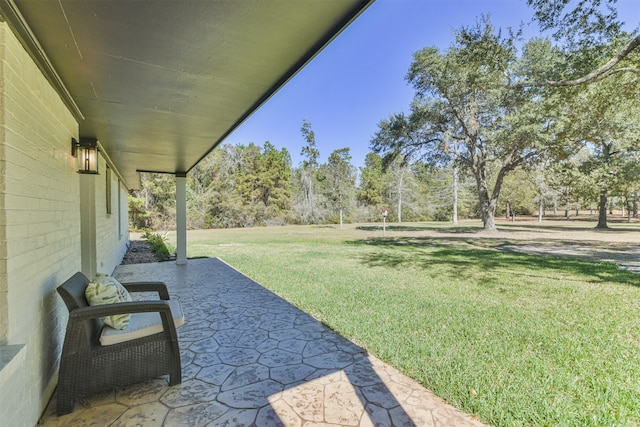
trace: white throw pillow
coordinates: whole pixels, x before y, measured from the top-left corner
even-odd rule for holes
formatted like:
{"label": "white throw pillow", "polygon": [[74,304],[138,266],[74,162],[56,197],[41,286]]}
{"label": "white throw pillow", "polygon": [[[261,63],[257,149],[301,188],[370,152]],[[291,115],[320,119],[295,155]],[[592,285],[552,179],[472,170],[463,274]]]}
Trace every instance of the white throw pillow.
{"label": "white throw pillow", "polygon": [[[85,296],[90,306],[110,304],[132,301],[131,297],[127,290],[114,278],[108,275],[98,273],[95,279],[87,287],[85,291]],[[120,330],[125,329],[129,324],[131,314],[120,314],[116,315],[106,316],[102,318],[103,322],[107,325]]]}

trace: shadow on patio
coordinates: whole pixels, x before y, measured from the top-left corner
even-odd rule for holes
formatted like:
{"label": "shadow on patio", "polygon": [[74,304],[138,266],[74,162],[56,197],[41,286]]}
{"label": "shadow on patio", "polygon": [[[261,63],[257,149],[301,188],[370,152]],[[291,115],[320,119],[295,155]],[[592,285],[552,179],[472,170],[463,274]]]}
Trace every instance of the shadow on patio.
{"label": "shadow on patio", "polygon": [[80,426],[89,425],[112,426],[308,426],[312,425],[367,426],[478,426],[482,424],[447,404],[414,381],[372,356],[356,345],[326,328],[322,324],[218,259],[195,259],[180,267],[173,262],[121,265],[113,275],[122,282],[149,280],[166,282],[172,297],[180,299],[187,321],[178,331],[180,341],[183,377],[183,383],[170,388],[164,377],[76,402],[75,411],[62,417],[55,417],[55,394],[42,420],[44,426]]}

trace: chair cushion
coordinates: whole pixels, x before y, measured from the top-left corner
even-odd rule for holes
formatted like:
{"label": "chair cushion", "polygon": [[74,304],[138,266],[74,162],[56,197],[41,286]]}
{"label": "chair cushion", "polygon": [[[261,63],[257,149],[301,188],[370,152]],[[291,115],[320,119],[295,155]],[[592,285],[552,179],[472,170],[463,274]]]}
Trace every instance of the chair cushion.
{"label": "chair cushion", "polygon": [[[156,312],[150,312],[146,313],[132,313],[128,328],[120,330],[107,326],[103,328],[100,338],[100,343],[104,346],[111,345],[131,340],[158,333],[163,331],[163,327],[160,314]],[[175,326],[178,327],[184,324],[184,315],[178,300],[168,300],[174,321]]]}
{"label": "chair cushion", "polygon": [[[98,274],[94,280],[88,284],[84,294],[90,306],[110,304],[132,301],[131,297],[127,290],[114,278],[108,275]],[[103,322],[113,328],[118,329],[123,329],[127,327],[130,321],[130,314],[120,314],[118,315],[106,316],[102,318]]]}

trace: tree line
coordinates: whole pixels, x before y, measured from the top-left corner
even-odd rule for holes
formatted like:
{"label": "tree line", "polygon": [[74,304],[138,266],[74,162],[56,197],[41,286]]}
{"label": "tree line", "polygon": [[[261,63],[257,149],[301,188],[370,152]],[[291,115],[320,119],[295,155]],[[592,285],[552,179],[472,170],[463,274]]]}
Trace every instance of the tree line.
{"label": "tree line", "polygon": [[[451,215],[450,179],[446,172],[419,162],[410,165],[397,162],[385,168],[381,156],[372,152],[367,155],[364,166],[359,168],[353,165],[349,147],[337,149],[330,153],[326,163],[319,163],[320,154],[311,123],[305,120],[301,129],[303,162],[294,168],[287,148],[277,149],[269,141],[262,144],[234,145],[226,144],[214,150],[187,175],[187,222],[189,228],[217,228],[293,224],[315,224],[376,221],[380,220],[382,209],[390,209],[389,219],[410,221],[435,219],[448,220]],[[160,229],[172,228],[175,223],[175,181],[172,175],[143,173],[141,190],[134,191],[129,199],[132,226],[139,229],[147,228]],[[464,211],[472,217],[470,192],[466,191],[463,205],[468,207]]]}
{"label": "tree line", "polygon": [[[334,151],[322,165],[311,122],[304,120],[301,129],[303,162],[294,167],[287,149],[277,150],[272,144],[224,145],[216,149],[188,174],[188,226],[192,228],[245,227],[258,225],[360,222],[380,220],[382,209],[387,209],[393,221],[442,220],[457,222],[458,218],[482,218],[486,230],[495,230],[495,215],[542,215],[550,209],[578,215],[582,209],[598,210],[598,228],[607,227],[607,213],[614,203],[630,217],[637,215],[640,138],[640,104],[637,96],[640,71],[639,32],[625,32],[615,10],[615,0],[581,1],[573,8],[564,0],[528,0],[542,29],[555,30],[552,36],[524,40],[520,31],[495,29],[487,17],[454,31],[454,41],[445,49],[426,47],[415,53],[406,77],[416,93],[407,113],[395,113],[379,122],[363,167],[354,167],[348,146]],[[136,227],[169,228],[174,224],[175,209],[173,176],[144,174],[141,189],[130,197],[131,224]]]}
{"label": "tree line", "polygon": [[[454,164],[437,167],[422,161],[405,162],[397,158],[386,166],[384,157],[374,152],[367,153],[364,166],[357,168],[352,164],[349,147],[332,151],[326,163],[318,164],[319,151],[316,146],[310,123],[305,121],[303,127],[307,144],[302,148],[309,156],[297,167],[293,167],[287,148],[277,149],[269,141],[262,145],[224,145],[211,153],[187,177],[188,228],[218,228],[294,224],[313,224],[381,221],[383,209],[389,212],[387,220],[396,222],[433,220],[457,222],[458,218],[480,218],[482,214],[471,175],[457,171]],[[601,158],[586,147],[564,160],[554,163],[542,163],[534,167],[514,171],[505,178],[496,211],[507,218],[523,215],[538,215],[540,220],[545,213],[561,216],[575,216],[587,211],[597,211],[599,199],[598,180],[613,180],[608,186],[613,194],[607,207],[627,214],[629,219],[638,215],[638,200],[640,193],[639,160],[637,156],[627,157],[615,175],[601,176]],[[175,227],[175,181],[172,175],[144,173],[142,177],[142,187],[129,198],[132,227],[136,228],[169,229]],[[489,170],[489,180],[493,181],[499,170]]]}

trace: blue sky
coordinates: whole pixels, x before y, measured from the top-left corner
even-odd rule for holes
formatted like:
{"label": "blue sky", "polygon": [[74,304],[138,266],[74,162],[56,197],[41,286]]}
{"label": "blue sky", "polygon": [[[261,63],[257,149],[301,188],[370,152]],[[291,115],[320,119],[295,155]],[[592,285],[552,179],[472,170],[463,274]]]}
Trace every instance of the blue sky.
{"label": "blue sky", "polygon": [[[312,124],[320,154],[320,160],[323,164],[333,150],[350,146],[353,165],[362,166],[369,149],[369,141],[376,131],[378,122],[393,113],[407,111],[414,93],[404,78],[411,62],[413,53],[427,46],[447,47],[452,41],[452,30],[464,25],[473,25],[482,14],[489,14],[494,25],[503,29],[509,26],[516,28],[525,23],[525,34],[537,34],[537,27],[530,23],[532,15],[524,0],[378,0],[287,84],[226,139],[224,143],[239,144],[255,143],[262,146],[266,140],[279,149],[285,147],[290,152],[294,166],[298,166],[301,160],[300,151],[305,142],[300,131],[304,118]],[[620,17],[635,27],[640,19],[640,0],[618,0]]]}

